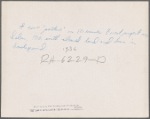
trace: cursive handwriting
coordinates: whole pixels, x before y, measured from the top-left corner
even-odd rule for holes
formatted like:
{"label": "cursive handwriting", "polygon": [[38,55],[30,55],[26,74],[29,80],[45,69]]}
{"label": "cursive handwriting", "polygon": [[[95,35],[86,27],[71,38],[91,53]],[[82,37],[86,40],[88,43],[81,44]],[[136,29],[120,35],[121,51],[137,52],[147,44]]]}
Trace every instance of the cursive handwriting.
{"label": "cursive handwriting", "polygon": [[[10,39],[12,39],[12,42],[20,41],[23,45],[19,45],[15,43],[12,45],[16,44],[15,47],[16,48],[21,49],[25,49],[28,51],[32,51],[34,50],[41,51],[46,49],[46,46],[41,45],[44,43],[47,45],[53,42],[63,43],[62,42],[73,44],[80,44],[78,43],[93,45],[123,45],[128,44],[128,47],[130,47],[134,46],[138,43],[139,39],[148,38],[148,35],[142,29],[142,28],[137,29],[130,31],[132,30],[127,30],[124,28],[122,28],[115,30],[112,28],[107,28],[103,29],[99,28],[92,29],[78,28],[77,27],[73,29],[65,27],[54,25],[56,26],[42,25],[30,25],[26,23],[23,22],[21,25],[17,25],[20,27],[15,28],[10,35]],[[27,42],[33,43],[31,44],[28,46]],[[35,47],[34,44],[37,44],[38,46],[38,47]],[[40,49],[39,47],[40,46],[41,46]]]}
{"label": "cursive handwriting", "polygon": [[41,51],[45,49],[46,48],[46,44],[44,43],[39,46],[41,47],[34,47],[30,46],[27,44],[19,44],[15,42],[14,46],[12,47],[19,49],[25,50],[29,52],[30,51],[34,51],[32,50],[37,51]]}

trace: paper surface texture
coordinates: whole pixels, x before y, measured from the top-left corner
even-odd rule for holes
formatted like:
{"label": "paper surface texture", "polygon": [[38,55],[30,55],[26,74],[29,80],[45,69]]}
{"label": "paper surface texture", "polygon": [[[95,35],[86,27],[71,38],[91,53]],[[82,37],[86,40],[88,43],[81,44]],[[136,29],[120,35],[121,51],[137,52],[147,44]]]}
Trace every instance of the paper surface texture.
{"label": "paper surface texture", "polygon": [[78,2],[76,1],[72,2],[64,1],[54,2],[21,1],[23,2],[12,1],[2,1],[2,37],[1,41],[2,45],[2,103],[1,109],[2,117],[148,117],[148,43],[149,36],[148,27],[148,2],[129,2],[125,1],[117,2],[99,2],[89,1]]}

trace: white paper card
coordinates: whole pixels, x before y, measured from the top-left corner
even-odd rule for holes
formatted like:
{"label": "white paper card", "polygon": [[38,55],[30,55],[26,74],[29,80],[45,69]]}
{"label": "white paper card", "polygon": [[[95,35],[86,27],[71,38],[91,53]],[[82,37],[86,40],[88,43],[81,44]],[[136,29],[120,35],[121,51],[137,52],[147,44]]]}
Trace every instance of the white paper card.
{"label": "white paper card", "polygon": [[2,86],[2,117],[148,117],[148,41],[149,37],[148,30],[148,2],[109,2],[94,2],[90,1],[78,2],[70,2],[66,1],[60,2],[36,2],[27,1],[21,2],[11,2],[3,1],[2,4]]}

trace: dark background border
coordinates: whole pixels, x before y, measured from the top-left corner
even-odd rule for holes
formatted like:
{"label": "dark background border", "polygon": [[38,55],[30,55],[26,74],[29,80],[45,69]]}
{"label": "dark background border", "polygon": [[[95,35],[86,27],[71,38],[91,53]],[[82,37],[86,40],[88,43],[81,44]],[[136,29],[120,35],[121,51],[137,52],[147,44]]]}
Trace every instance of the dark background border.
{"label": "dark background border", "polygon": [[[1,104],[2,94],[1,96],[2,92],[2,61],[1,63],[2,59],[2,43],[1,45],[2,39],[2,1],[20,1],[18,2],[24,1],[28,1],[43,2],[47,1],[49,2],[54,1],[56,2],[65,1],[63,2],[68,1],[79,1],[77,2],[84,1],[92,2],[94,1],[99,2],[103,1],[104,2],[116,2],[114,1],[122,2],[120,1],[125,2],[125,1],[130,2],[134,2],[139,1],[143,2],[144,1],[149,3],[148,8],[148,17],[149,19],[148,20],[150,24],[150,14],[149,16],[150,12],[150,1],[148,0],[0,0],[0,119],[31,119],[29,118],[34,119],[49,119],[47,118],[52,119],[150,119],[150,117],[140,118],[141,117],[133,118],[132,118],[117,117],[117,118],[112,117],[108,118],[102,117],[88,117],[90,118],[86,117],[78,117],[80,118],[76,117],[74,118],[66,117],[62,117],[58,118],[50,117],[42,118],[44,117],[38,118],[40,117],[1,117]],[[149,106],[150,108],[150,86],[149,88],[150,84],[150,72],[148,75],[148,85],[149,89],[148,87]],[[148,54],[149,58],[148,56],[148,65],[149,63],[148,71],[150,71],[149,69],[150,65],[150,39],[149,37],[148,46],[148,50],[149,48]],[[149,23],[148,32],[149,34],[150,29],[150,25]],[[149,111],[149,116],[150,114],[150,109]]]}

